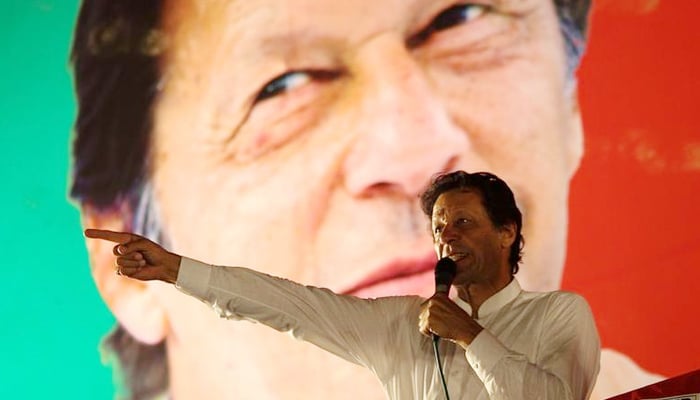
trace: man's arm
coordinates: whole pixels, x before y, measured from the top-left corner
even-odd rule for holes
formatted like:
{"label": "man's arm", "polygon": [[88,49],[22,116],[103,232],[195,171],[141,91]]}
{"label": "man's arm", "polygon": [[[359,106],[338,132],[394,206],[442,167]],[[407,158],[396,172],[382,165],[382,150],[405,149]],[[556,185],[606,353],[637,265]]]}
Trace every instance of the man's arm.
{"label": "man's arm", "polygon": [[[568,293],[558,293],[550,298],[541,336],[533,339],[538,347],[536,362],[530,362],[525,355],[512,350],[507,343],[503,343],[487,329],[482,328],[462,310],[447,298],[433,298],[425,304],[419,325],[424,333],[429,332],[453,341],[465,348],[467,360],[486,387],[491,399],[531,399],[582,400],[589,397],[599,369],[600,345],[594,321],[588,305],[582,297]],[[452,322],[462,320],[459,324]],[[430,317],[431,310],[434,315]]]}
{"label": "man's arm", "polygon": [[179,277],[176,284],[180,290],[210,305],[221,317],[236,320],[250,320],[264,324],[278,331],[291,333],[295,338],[309,342],[348,361],[377,370],[388,368],[389,358],[381,356],[391,336],[387,334],[393,324],[404,322],[402,318],[413,303],[400,298],[365,299],[337,294],[328,289],[302,285],[295,282],[242,267],[229,267],[209,265],[183,256]]}
{"label": "man's arm", "polygon": [[224,318],[252,320],[266,325],[281,332],[290,332],[297,338],[314,344],[348,361],[365,366],[381,367],[382,360],[375,357],[385,347],[388,336],[386,332],[399,316],[404,315],[407,303],[395,298],[391,299],[368,300],[336,294],[329,290],[302,285],[242,267],[213,266],[171,253],[152,241],[133,234],[89,229],[84,232],[87,237],[112,241],[117,243],[114,248],[116,272],[124,276],[141,280],[159,280],[173,284],[182,291],[208,304]]}
{"label": "man's arm", "polygon": [[477,337],[467,349],[466,354],[469,363],[480,367],[474,369],[482,380],[493,399],[561,399],[584,400],[589,397],[599,371],[600,345],[599,339],[591,311],[582,297],[569,293],[561,293],[551,298],[541,337],[535,339],[539,347],[536,362],[531,362],[523,355],[513,351],[488,332]]}

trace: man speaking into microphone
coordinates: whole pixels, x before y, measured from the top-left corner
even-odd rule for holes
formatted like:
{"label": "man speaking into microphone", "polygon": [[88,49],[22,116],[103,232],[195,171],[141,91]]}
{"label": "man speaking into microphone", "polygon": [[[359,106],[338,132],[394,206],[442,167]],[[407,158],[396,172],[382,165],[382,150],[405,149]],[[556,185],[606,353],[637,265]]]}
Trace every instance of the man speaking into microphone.
{"label": "man speaking into microphone", "polygon": [[301,285],[241,267],[227,267],[210,265],[171,253],[151,241],[129,233],[87,229],[87,237],[115,241],[116,273],[140,280],[160,280],[174,284],[182,291],[210,304],[223,318],[256,321],[314,344],[346,360],[369,368],[381,382],[388,399],[436,399],[445,397],[432,348],[432,335],[443,339],[439,344],[447,390],[451,399],[588,399],[599,369],[600,345],[594,322],[586,301],[576,294],[561,292],[537,293],[523,291],[515,278],[523,246],[522,217],[510,188],[493,174],[458,171],[438,176],[421,196],[422,209],[429,218],[437,259],[454,261],[455,270],[451,294],[449,280],[438,282],[435,293],[428,301],[415,295],[367,299],[335,294],[330,290]]}

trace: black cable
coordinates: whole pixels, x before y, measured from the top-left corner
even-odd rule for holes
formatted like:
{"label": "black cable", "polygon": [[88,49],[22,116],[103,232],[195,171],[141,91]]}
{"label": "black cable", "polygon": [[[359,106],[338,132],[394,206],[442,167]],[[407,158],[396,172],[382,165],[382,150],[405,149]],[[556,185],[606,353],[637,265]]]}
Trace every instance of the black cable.
{"label": "black cable", "polygon": [[433,335],[433,346],[436,362],[441,380],[442,385],[446,400],[450,400],[450,399],[442,367],[439,353],[438,344],[440,337],[436,335]]}

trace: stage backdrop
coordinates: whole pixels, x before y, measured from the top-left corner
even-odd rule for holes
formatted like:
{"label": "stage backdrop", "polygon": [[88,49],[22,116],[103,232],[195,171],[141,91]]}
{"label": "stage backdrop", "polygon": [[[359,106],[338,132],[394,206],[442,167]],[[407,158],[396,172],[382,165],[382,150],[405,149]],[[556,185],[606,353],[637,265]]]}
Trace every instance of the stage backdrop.
{"label": "stage backdrop", "polygon": [[[605,347],[619,350],[650,371],[670,376],[699,368],[700,360],[698,294],[700,286],[700,247],[698,199],[700,191],[700,134],[697,121],[698,113],[700,36],[696,21],[699,8],[696,0],[600,1],[594,9],[590,45],[579,75],[581,104],[586,134],[585,155],[572,187],[569,247],[563,287],[583,294],[591,303]],[[97,348],[101,337],[115,322],[98,295],[90,275],[78,212],[67,198],[69,147],[75,108],[67,59],[78,3],[66,0],[5,1],[0,19],[1,78],[0,171],[3,186],[0,246],[4,269],[0,321],[0,377],[0,398],[110,398],[115,391],[110,370],[102,364]]]}
{"label": "stage backdrop", "polygon": [[571,218],[568,259],[563,287],[583,293],[592,305],[604,345],[632,355],[645,368],[670,376],[696,369],[700,366],[700,342],[695,340],[700,324],[697,294],[700,288],[700,236],[696,230],[700,220],[700,131],[698,122],[700,81],[695,72],[700,68],[700,32],[694,28],[692,14],[700,9],[696,1],[600,1],[593,15],[592,40],[580,72],[581,96],[586,142],[582,166],[573,182],[570,202]]}
{"label": "stage backdrop", "polygon": [[2,185],[2,219],[0,233],[0,250],[4,255],[0,315],[0,354],[1,398],[62,398],[101,399],[112,398],[112,373],[102,365],[97,349],[101,335],[112,326],[114,320],[102,303],[89,272],[77,209],[67,201],[67,183],[71,130],[75,109],[67,56],[78,5],[76,1],[3,0],[0,15],[0,52],[2,59],[0,78],[0,173]]}

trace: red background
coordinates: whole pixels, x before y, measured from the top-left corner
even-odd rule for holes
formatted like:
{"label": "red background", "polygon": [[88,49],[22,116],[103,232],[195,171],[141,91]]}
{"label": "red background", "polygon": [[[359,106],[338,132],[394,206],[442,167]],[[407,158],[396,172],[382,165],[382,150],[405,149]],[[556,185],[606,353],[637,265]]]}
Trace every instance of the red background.
{"label": "red background", "polygon": [[700,92],[700,2],[696,0],[601,0],[594,4],[588,50],[579,74],[580,96],[586,134],[585,154],[581,167],[572,184],[569,250],[563,288],[583,294],[589,301],[595,313],[604,347],[612,348],[630,356],[647,370],[671,376],[700,368],[700,300],[700,208],[697,200],[700,189],[700,136],[696,121],[700,113],[697,99]]}

